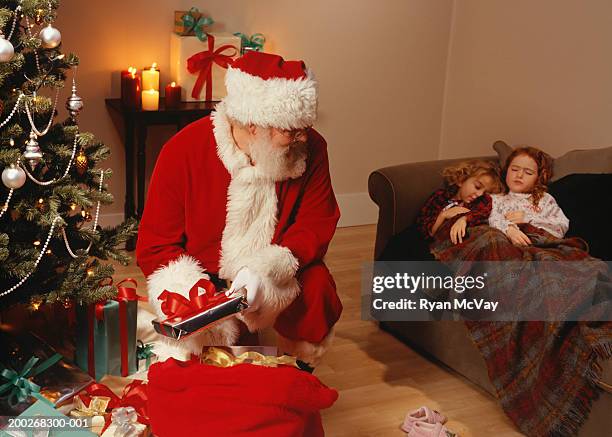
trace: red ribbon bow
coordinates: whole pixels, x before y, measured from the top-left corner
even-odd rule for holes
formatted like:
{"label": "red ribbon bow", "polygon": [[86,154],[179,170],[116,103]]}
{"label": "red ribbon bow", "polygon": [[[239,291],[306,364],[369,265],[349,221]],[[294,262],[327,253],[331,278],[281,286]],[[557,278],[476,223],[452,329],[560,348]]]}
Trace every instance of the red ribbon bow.
{"label": "red ribbon bow", "polygon": [[[161,293],[158,299],[162,301],[161,308],[162,312],[169,318],[178,317],[186,318],[199,312],[206,307],[215,305],[230,300],[224,293],[216,294],[216,289],[213,283],[206,279],[202,278],[193,285],[189,292],[189,299],[183,295],[165,290]],[[199,289],[204,289],[205,293],[199,295]]]}
{"label": "red ribbon bow", "polygon": [[[200,73],[193,87],[191,95],[194,99],[198,99],[201,93],[204,84],[206,84],[206,101],[212,100],[212,68],[215,63],[222,68],[226,69],[234,63],[233,57],[238,53],[238,49],[231,45],[223,45],[214,51],[214,37],[207,33],[208,50],[200,52],[190,57],[187,61],[187,69],[192,74]],[[227,50],[232,50],[231,54],[221,54]]]}
{"label": "red ribbon bow", "polygon": [[[119,397],[109,388],[105,384],[95,383],[91,384],[82,392],[78,395],[85,404],[90,406],[91,398],[95,396],[105,396],[111,399],[107,408],[112,411],[115,408],[131,406],[134,408],[138,416],[138,421],[143,424],[148,425],[149,421],[147,406],[148,399],[146,390],[147,386],[142,380],[135,380],[124,388],[122,395]],[[105,415],[105,425],[102,432],[110,425],[110,415]]]}

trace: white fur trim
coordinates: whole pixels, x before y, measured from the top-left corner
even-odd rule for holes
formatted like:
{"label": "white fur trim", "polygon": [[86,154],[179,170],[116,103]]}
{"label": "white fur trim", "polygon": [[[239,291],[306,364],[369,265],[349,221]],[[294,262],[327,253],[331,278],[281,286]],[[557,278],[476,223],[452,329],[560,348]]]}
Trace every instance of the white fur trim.
{"label": "white fur trim", "polygon": [[227,114],[232,118],[246,125],[253,124],[266,127],[270,126],[285,129],[303,128],[310,126],[316,121],[317,111],[317,83],[312,72],[308,69],[306,78],[296,80],[280,78],[274,78],[266,80],[229,66],[225,79],[227,94],[223,101],[226,105]]}
{"label": "white fur trim", "polygon": [[233,280],[242,267],[248,267],[261,276],[263,285],[263,300],[260,309],[240,316],[250,330],[255,331],[272,325],[278,314],[290,304],[299,293],[299,285],[295,277],[298,266],[298,262],[288,249],[271,244],[277,222],[277,201],[275,181],[261,173],[256,167],[252,166],[244,153],[238,149],[231,134],[231,129],[225,111],[225,106],[222,102],[217,107],[213,120],[218,155],[232,177],[227,194],[227,215],[221,245],[220,269],[219,274],[221,278]]}
{"label": "white fur trim", "polygon": [[[168,265],[158,269],[147,278],[149,301],[159,318],[167,318],[161,310],[161,302],[157,297],[165,290],[177,293],[187,297],[190,289],[201,278],[210,279],[196,259],[188,255],[182,255],[175,260],[170,261]],[[154,350],[161,360],[171,357],[181,360],[188,358],[191,353],[199,354],[204,345],[233,345],[237,341],[239,333],[236,319],[228,319],[211,328],[178,341],[160,336],[161,341],[156,343]]]}
{"label": "white fur trim", "polygon": [[266,276],[271,281],[279,285],[285,284],[294,278],[299,267],[299,262],[288,248],[276,245],[270,245],[260,251],[258,251],[256,255],[246,262],[246,265],[253,271],[261,276]]}
{"label": "white fur trim", "polygon": [[217,153],[220,159],[233,178],[241,169],[247,169],[252,167],[248,156],[236,146],[231,130],[231,126],[225,112],[225,106],[223,102],[220,102],[212,113],[211,118],[213,125],[213,131],[217,145]]}
{"label": "white fur trim", "polygon": [[285,353],[295,357],[313,367],[317,366],[325,353],[331,345],[335,336],[335,329],[333,326],[332,328],[326,337],[319,343],[312,343],[302,340],[295,340],[289,339],[278,334],[277,337],[277,344],[279,353]]}
{"label": "white fur trim", "polygon": [[227,115],[226,106],[224,102],[220,102],[211,115],[211,119],[213,124],[213,131],[217,145],[217,155],[233,178],[238,176],[247,182],[253,182],[257,181],[267,184],[274,182],[290,179],[295,179],[303,175],[306,169],[306,152],[292,168],[274,175],[268,174],[260,167],[252,165],[249,156],[238,147],[235,142],[232,133],[232,128]]}

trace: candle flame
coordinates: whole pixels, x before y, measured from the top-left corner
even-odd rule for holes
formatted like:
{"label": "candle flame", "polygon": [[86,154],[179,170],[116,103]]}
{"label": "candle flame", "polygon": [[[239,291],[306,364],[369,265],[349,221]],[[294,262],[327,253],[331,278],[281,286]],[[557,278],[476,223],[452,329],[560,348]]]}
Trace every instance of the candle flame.
{"label": "candle flame", "polygon": [[174,87],[172,88],[176,87],[176,82],[172,82],[171,85],[171,87]]}
{"label": "candle flame", "polygon": [[137,69],[134,67],[129,67],[128,70],[129,74],[130,73],[132,78],[135,78],[136,72],[137,74]]}
{"label": "candle flame", "polygon": [[151,67],[151,71],[155,71],[157,67],[157,63],[155,62],[154,62]]}

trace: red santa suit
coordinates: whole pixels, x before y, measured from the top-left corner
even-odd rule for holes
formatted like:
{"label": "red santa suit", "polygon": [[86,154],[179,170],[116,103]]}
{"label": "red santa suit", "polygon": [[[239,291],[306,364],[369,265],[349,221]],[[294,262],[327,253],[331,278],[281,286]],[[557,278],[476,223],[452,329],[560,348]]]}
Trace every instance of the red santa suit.
{"label": "red santa suit", "polygon": [[[314,129],[308,129],[307,153],[286,175],[271,177],[260,170],[236,144],[232,135],[228,114],[242,122],[272,125],[288,128],[311,121],[313,107],[306,105],[275,114],[272,107],[272,123],[263,102],[255,112],[244,113],[239,105],[246,105],[244,100],[233,101],[232,77],[244,80],[244,72],[235,67],[228,72],[228,96],[211,115],[188,126],[172,138],[162,149],[151,180],[137,243],[137,262],[147,277],[149,298],[159,315],[163,317],[157,297],[165,290],[186,294],[193,284],[209,271],[232,281],[240,269],[246,266],[263,280],[263,300],[258,310],[239,316],[252,332],[273,325],[278,333],[280,351],[292,354],[314,365],[330,343],[332,329],[342,310],[333,279],[322,260],[337,226],[339,211],[331,185],[325,140]],[[166,341],[162,355],[173,356],[180,350],[198,354],[204,344],[234,344],[238,335],[236,319],[229,319],[211,330],[207,330],[179,342]],[[302,80],[290,80],[284,94],[280,92],[278,98],[294,98],[296,84],[308,91]],[[258,101],[257,95],[249,97]]]}

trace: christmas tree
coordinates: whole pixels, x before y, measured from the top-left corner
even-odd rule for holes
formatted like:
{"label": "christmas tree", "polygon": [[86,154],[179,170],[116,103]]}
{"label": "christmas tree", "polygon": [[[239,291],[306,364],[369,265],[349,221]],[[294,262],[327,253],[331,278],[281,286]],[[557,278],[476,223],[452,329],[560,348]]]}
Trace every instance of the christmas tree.
{"label": "christmas tree", "polygon": [[[88,303],[116,296],[116,289],[109,280],[114,272],[112,265],[99,261],[112,259],[126,265],[130,259],[120,247],[136,233],[136,223],[130,220],[114,228],[99,228],[98,221],[101,206],[111,204],[113,199],[106,186],[112,171],[97,166],[110,155],[109,149],[88,133],[80,132],[77,119],[84,103],[77,94],[76,77],[78,59],[76,55],[61,53],[61,33],[53,25],[59,5],[59,0],[0,0],[0,137],[0,165],[3,183],[0,187],[0,309],[17,302],[65,302],[73,297],[77,302]],[[70,115],[63,123],[55,123],[60,98],[67,98],[66,107]]]}

